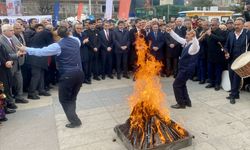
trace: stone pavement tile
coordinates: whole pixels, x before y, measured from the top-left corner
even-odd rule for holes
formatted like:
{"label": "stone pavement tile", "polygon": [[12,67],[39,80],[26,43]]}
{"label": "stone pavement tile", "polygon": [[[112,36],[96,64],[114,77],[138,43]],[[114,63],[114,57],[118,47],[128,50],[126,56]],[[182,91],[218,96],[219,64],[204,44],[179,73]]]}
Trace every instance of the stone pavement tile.
{"label": "stone pavement tile", "polygon": [[54,115],[52,106],[42,107],[33,109],[29,109],[21,110],[17,109],[17,112],[13,114],[7,116],[9,120],[5,122],[0,125],[0,150],[57,150],[59,149],[58,145],[56,129]]}
{"label": "stone pavement tile", "polygon": [[217,150],[215,147],[210,144],[206,142],[201,142],[203,143],[194,143],[190,146],[182,149],[180,150]]}
{"label": "stone pavement tile", "polygon": [[216,109],[224,113],[232,115],[233,112],[238,112],[244,110],[248,110],[249,108],[250,100],[249,102],[245,101],[242,102],[238,100],[235,101],[237,101],[236,104],[232,105],[233,104],[230,104],[228,100],[226,100],[226,104],[219,105],[215,106]]}
{"label": "stone pavement tile", "polygon": [[112,142],[112,141],[110,138],[109,140],[105,140],[96,142],[89,144],[84,145],[76,147],[75,147],[64,149],[62,150],[127,150],[119,141],[118,139],[116,142]]}
{"label": "stone pavement tile", "polygon": [[250,130],[246,130],[246,131],[236,134],[235,134],[221,138],[219,138],[216,140],[220,143],[226,143],[226,145],[232,149],[242,150],[243,149],[250,146]]}
{"label": "stone pavement tile", "polygon": [[250,109],[248,108],[249,109],[245,109],[234,111],[227,114],[229,114],[234,117],[240,120],[242,120],[242,121],[246,119],[250,119]]}
{"label": "stone pavement tile", "polygon": [[[97,142],[105,140],[110,140],[111,142],[113,138],[117,136],[115,134],[113,128],[114,127],[107,129],[96,130],[91,132],[78,134],[74,136],[66,137],[60,140],[59,138],[60,148],[61,150],[66,149],[72,148],[75,147],[80,146]],[[78,130],[76,129],[71,129],[74,130]]]}

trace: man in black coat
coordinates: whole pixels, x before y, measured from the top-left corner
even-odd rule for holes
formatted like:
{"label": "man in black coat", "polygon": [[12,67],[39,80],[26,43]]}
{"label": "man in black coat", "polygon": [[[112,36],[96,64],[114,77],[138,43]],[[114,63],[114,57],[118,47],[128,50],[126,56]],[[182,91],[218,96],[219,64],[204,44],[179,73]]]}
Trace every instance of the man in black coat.
{"label": "man in black coat", "polygon": [[240,94],[240,88],[241,77],[236,74],[231,68],[231,66],[235,59],[237,59],[240,55],[244,53],[248,50],[250,50],[246,48],[250,41],[250,33],[247,29],[243,29],[245,20],[242,18],[237,18],[235,22],[234,21],[235,28],[235,32],[230,32],[227,39],[225,46],[225,50],[227,51],[226,56],[226,57],[229,61],[229,73],[231,85],[231,90],[230,95],[226,98],[229,99],[230,99],[230,103],[233,104],[235,104],[235,99],[239,99],[240,97],[239,92]]}
{"label": "man in black coat", "polygon": [[[47,56],[41,57],[33,56],[29,55],[27,58],[27,65],[28,63],[31,67],[31,80],[28,93],[28,98],[36,100],[36,99],[40,99],[40,98],[37,94],[36,90],[38,90],[38,94],[41,96],[50,96],[50,94],[49,93],[45,91],[44,83],[45,70],[49,69],[48,68],[48,58]],[[52,33],[48,30],[44,29],[44,26],[41,24],[37,24],[35,27],[36,33],[33,37],[32,39],[31,46],[35,48],[42,48],[51,44],[52,42],[53,44],[53,38]]]}
{"label": "man in black coat", "polygon": [[[11,95],[12,79],[11,69],[13,66],[13,62],[10,57],[8,53],[2,45],[0,43],[0,82],[2,82],[4,86],[4,92],[7,97]],[[5,113],[8,114],[16,112],[14,109],[10,109],[5,106]],[[8,101],[8,99],[5,100]]]}
{"label": "man in black coat", "polygon": [[78,38],[79,39],[81,43],[80,50],[82,64],[84,75],[85,73],[85,77],[83,82],[87,84],[91,84],[91,72],[90,67],[91,69],[90,64],[90,56],[89,56],[90,54],[87,44],[89,41],[89,40],[86,33],[84,32],[83,31],[83,24],[79,23],[76,23],[74,27],[74,29],[73,36]]}
{"label": "man in black coat", "polygon": [[211,29],[210,29],[205,33],[207,33],[206,42],[207,40],[208,50],[207,52],[208,56],[208,77],[210,81],[210,83],[205,87],[208,88],[213,88],[213,86],[216,91],[220,90],[221,79],[224,63],[225,65],[225,61],[224,52],[220,49],[222,49],[221,45],[225,45],[224,44],[226,40],[226,31],[222,31],[219,27],[220,24],[218,19],[216,18],[211,20]]}
{"label": "man in black coat", "polygon": [[[172,37],[169,33],[167,33],[165,34],[166,46],[167,47],[166,50],[167,50],[166,53],[166,73],[167,77],[168,77],[173,74],[177,74],[178,66],[179,52],[178,54],[177,47],[178,49],[177,45],[180,44],[173,38]],[[173,31],[175,27],[175,23],[169,23],[168,25]]]}
{"label": "man in black coat", "polygon": [[38,23],[37,19],[33,18],[32,17],[29,21],[29,26],[31,26],[27,29],[26,30],[24,33],[24,36],[26,43],[27,46],[31,46],[31,42],[32,38],[35,34],[36,33],[35,28],[34,28],[37,23],[38,25]]}
{"label": "man in black coat", "polygon": [[93,20],[91,21],[90,22],[90,29],[89,29],[85,31],[89,39],[88,46],[90,53],[90,70],[94,71],[93,72],[93,79],[98,81],[101,79],[97,76],[99,76],[100,66],[100,61],[99,57],[100,51],[100,47],[99,32],[96,28],[95,21]]}
{"label": "man in black coat", "polygon": [[[114,50],[116,58],[116,63],[117,79],[120,80],[121,78],[121,74],[123,70],[123,77],[128,78],[129,78],[128,73],[128,52],[130,44],[129,33],[129,31],[125,30],[125,24],[123,21],[119,21],[118,24],[118,29],[115,29],[113,33]],[[121,67],[122,65],[122,69]]]}
{"label": "man in black coat", "polygon": [[163,46],[165,42],[164,40],[164,36],[162,32],[159,31],[159,26],[157,22],[156,22],[152,24],[152,30],[149,34],[147,38],[151,46],[150,49],[151,54],[159,61],[162,61],[163,59]]}
{"label": "man in black coat", "polygon": [[102,68],[101,66],[102,71],[101,72],[103,81],[105,79],[105,75],[107,74],[109,78],[113,79],[112,72],[112,65],[113,59],[112,61],[113,55],[112,57],[113,50],[113,46],[112,31],[109,30],[110,26],[110,23],[108,22],[104,22],[103,31],[102,29],[99,33],[99,35],[101,46],[101,54]]}

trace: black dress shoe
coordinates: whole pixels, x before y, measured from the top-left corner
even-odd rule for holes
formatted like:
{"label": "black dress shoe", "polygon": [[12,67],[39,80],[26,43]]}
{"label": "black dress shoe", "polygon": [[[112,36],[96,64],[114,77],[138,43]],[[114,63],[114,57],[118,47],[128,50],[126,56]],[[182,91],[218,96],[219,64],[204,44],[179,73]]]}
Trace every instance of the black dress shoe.
{"label": "black dress shoe", "polygon": [[92,78],[95,80],[100,81],[101,79],[97,76]]}
{"label": "black dress shoe", "polygon": [[220,86],[219,85],[215,85],[215,91],[219,91],[220,90]]}
{"label": "black dress shoe", "polygon": [[70,128],[74,128],[79,127],[83,124],[79,123],[78,124],[68,123],[70,124],[66,124],[65,127]]}
{"label": "black dress shoe", "polygon": [[30,99],[37,100],[41,98],[37,95],[28,95],[27,98]]}
{"label": "black dress shoe", "polygon": [[45,91],[41,92],[39,92],[39,96],[51,96],[51,94]]}
{"label": "black dress shoe", "polygon": [[14,109],[5,108],[5,114],[11,114],[16,112],[16,110]]}
{"label": "black dress shoe", "polygon": [[29,103],[29,101],[23,98],[16,98],[15,104],[16,103],[21,103],[26,104],[24,103]]}
{"label": "black dress shoe", "polygon": [[233,96],[229,95],[231,96],[226,97],[226,99],[230,100],[231,98],[238,99],[241,97],[237,96]]}
{"label": "black dress shoe", "polygon": [[91,84],[91,81],[87,80],[86,80],[82,83]]}
{"label": "black dress shoe", "polygon": [[111,75],[107,76],[111,79],[115,78]]}
{"label": "black dress shoe", "polygon": [[191,102],[187,102],[185,105],[188,107],[192,107],[192,103]]}
{"label": "black dress shoe", "polygon": [[231,104],[235,104],[236,103],[235,98],[231,98],[230,101]]}
{"label": "black dress shoe", "polygon": [[206,81],[202,80],[198,83],[201,84],[205,84],[205,82]]}
{"label": "black dress shoe", "polygon": [[131,78],[126,74],[124,74],[123,77],[129,79]]}
{"label": "black dress shoe", "polygon": [[9,104],[7,104],[7,108],[12,109],[17,109],[18,107],[13,103]]}
{"label": "black dress shoe", "polygon": [[175,104],[177,105],[172,105],[171,108],[178,109],[185,109],[187,107],[185,105]]}
{"label": "black dress shoe", "polygon": [[204,88],[213,88],[215,86],[213,84],[209,84]]}
{"label": "black dress shoe", "polygon": [[105,80],[105,76],[102,76],[102,80]]}
{"label": "black dress shoe", "polygon": [[1,119],[0,118],[0,122],[3,122],[9,120],[5,117]]}
{"label": "black dress shoe", "polygon": [[195,81],[199,81],[197,77],[193,77],[193,79],[191,80]]}

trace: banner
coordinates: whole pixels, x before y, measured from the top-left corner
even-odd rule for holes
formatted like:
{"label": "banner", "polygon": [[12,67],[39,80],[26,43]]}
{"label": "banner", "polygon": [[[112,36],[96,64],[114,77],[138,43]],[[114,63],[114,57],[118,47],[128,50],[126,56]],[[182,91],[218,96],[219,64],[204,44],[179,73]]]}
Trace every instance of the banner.
{"label": "banner", "polygon": [[113,0],[106,0],[106,6],[105,17],[103,18],[108,19],[112,19],[113,5]]}
{"label": "banner", "polygon": [[19,16],[23,15],[21,13],[21,0],[6,0],[6,4],[7,14],[9,16]]}
{"label": "banner", "polygon": [[118,18],[121,19],[128,19],[129,15],[130,8],[131,0],[120,0],[119,7]]}
{"label": "banner", "polygon": [[78,5],[77,18],[78,21],[83,21],[81,20],[81,16],[83,9],[83,3],[79,3]]}
{"label": "banner", "polygon": [[57,0],[54,4],[54,9],[53,22],[53,26],[56,26],[58,21],[59,21],[59,17],[60,5],[59,0]]}

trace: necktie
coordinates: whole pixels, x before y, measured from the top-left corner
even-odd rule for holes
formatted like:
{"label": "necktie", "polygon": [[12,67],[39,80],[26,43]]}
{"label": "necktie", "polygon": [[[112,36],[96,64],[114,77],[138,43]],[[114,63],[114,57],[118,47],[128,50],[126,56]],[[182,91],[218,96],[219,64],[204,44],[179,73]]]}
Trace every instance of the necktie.
{"label": "necktie", "polygon": [[155,32],[155,39],[157,39],[157,32]]}
{"label": "necktie", "polygon": [[109,39],[109,32],[110,31],[106,30],[106,37],[108,41]]}
{"label": "necktie", "polygon": [[10,42],[14,50],[16,50],[15,47],[14,43],[13,42],[11,38],[10,41]]}

